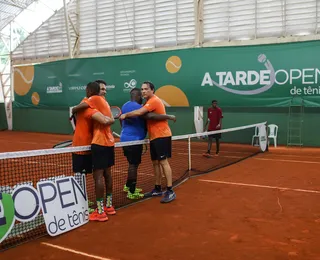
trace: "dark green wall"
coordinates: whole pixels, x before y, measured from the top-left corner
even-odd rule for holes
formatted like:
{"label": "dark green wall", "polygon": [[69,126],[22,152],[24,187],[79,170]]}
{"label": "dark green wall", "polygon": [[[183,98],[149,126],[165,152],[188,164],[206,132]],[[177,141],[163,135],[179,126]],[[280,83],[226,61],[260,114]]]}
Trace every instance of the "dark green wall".
{"label": "dark green wall", "polygon": [[72,134],[72,128],[69,119],[69,111],[65,110],[42,109],[22,108],[13,108],[13,130],[20,131],[42,132],[47,133]]}
{"label": "dark green wall", "polygon": [[4,103],[0,103],[0,130],[6,130],[7,128],[6,114],[5,112]]}
{"label": "dark green wall", "polygon": [[[13,126],[14,130],[25,131],[43,132],[65,134],[72,134],[72,129],[68,117],[68,111],[64,110],[18,108],[14,108],[13,119]],[[279,125],[278,140],[278,144],[282,145],[286,145],[287,139],[288,113],[290,108],[223,108],[224,119],[223,120],[223,128],[235,127],[267,121],[270,125],[272,123]],[[320,122],[319,118],[320,108],[305,108],[303,128],[302,135],[302,139],[304,146],[320,146],[320,138],[318,138],[318,129],[320,129]],[[194,133],[195,129],[193,119],[193,108],[167,108],[167,113],[177,115],[177,123],[169,122],[174,135],[178,135]],[[243,143],[250,143],[253,133],[253,129],[241,132],[235,132],[232,134],[224,134],[223,141],[237,141]],[[113,126],[113,131],[120,133],[120,127],[117,121]],[[205,118],[207,116],[205,112]]]}

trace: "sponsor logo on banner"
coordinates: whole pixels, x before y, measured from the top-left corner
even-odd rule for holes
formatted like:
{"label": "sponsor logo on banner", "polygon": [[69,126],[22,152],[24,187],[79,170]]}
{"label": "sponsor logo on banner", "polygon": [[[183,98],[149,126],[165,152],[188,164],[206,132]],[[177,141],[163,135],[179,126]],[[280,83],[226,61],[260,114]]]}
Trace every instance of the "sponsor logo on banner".
{"label": "sponsor logo on banner", "polygon": [[115,87],[115,85],[107,85],[106,88],[108,90],[114,89]]}
{"label": "sponsor logo on banner", "polygon": [[48,234],[52,236],[56,236],[74,229],[87,223],[89,219],[88,202],[85,183],[85,178],[83,174],[82,184],[84,182],[83,189],[73,177],[67,177],[54,181],[56,182],[48,181],[37,182],[37,188],[39,192],[39,198]]}
{"label": "sponsor logo on banner", "polygon": [[132,75],[136,73],[136,71],[134,70],[126,70],[124,71],[120,71],[120,77],[126,77],[127,79],[126,78],[123,82],[124,85],[123,92],[130,92],[133,88],[137,87],[137,80],[136,80],[134,75]]}
{"label": "sponsor logo on banner", "polygon": [[[289,91],[291,95],[309,95],[320,94],[320,87],[312,88],[310,85],[319,83],[320,70],[317,68],[309,68],[299,69],[295,68],[287,70],[283,69],[275,70],[271,62],[265,54],[260,54],[257,59],[259,63],[263,64],[265,68],[259,71],[253,70],[243,71],[245,70],[237,71],[221,71],[215,72],[215,76],[209,72],[206,72],[202,81],[201,86],[215,86],[225,91],[240,95],[256,95],[267,91],[275,85],[281,86],[286,85],[290,85],[291,87]],[[294,84],[295,80],[304,85],[302,88],[297,88]],[[252,87],[248,90],[244,90],[240,88],[246,86]]]}
{"label": "sponsor logo on banner", "polygon": [[[83,225],[89,221],[88,200],[87,198],[85,176],[83,175],[81,181],[81,185],[76,181],[74,177],[66,177],[60,176],[45,180],[39,181],[36,190],[31,183],[16,185],[13,190],[8,186],[1,186],[0,199],[0,243],[8,236],[11,231],[17,236],[16,232],[23,230],[30,230],[30,225],[36,228],[38,224],[43,222],[39,220],[39,212],[42,211],[44,221],[48,233],[52,236],[56,236],[74,229]],[[20,226],[29,221],[26,228],[22,227],[14,232],[14,224],[16,220],[22,223],[15,224]],[[30,224],[32,220],[40,223]]]}
{"label": "sponsor logo on banner", "polygon": [[58,86],[47,86],[47,94],[62,93],[63,91],[62,87],[63,87],[61,82],[60,81]]}
{"label": "sponsor logo on banner", "polygon": [[14,205],[13,200],[10,194],[2,193],[0,193],[0,243],[8,236],[14,224],[15,217],[14,210]]}
{"label": "sponsor logo on banner", "polygon": [[[86,89],[86,85],[82,85],[84,86],[72,86],[68,87],[69,92],[70,91],[79,92],[84,92]],[[114,89],[115,87],[115,85],[107,85],[106,88],[108,90]]]}
{"label": "sponsor logo on banner", "polygon": [[134,70],[128,70],[126,71],[120,71],[120,75],[121,77],[126,76],[126,77],[131,76],[133,76],[131,75],[137,72]]}
{"label": "sponsor logo on banner", "polygon": [[137,87],[137,81],[134,79],[132,79],[128,82],[124,82],[124,87],[123,91],[126,92],[130,92],[133,88]]}
{"label": "sponsor logo on banner", "polygon": [[86,85],[81,85],[77,86],[71,86],[67,88],[69,89],[67,90],[76,92],[81,91],[82,92],[86,90]]}

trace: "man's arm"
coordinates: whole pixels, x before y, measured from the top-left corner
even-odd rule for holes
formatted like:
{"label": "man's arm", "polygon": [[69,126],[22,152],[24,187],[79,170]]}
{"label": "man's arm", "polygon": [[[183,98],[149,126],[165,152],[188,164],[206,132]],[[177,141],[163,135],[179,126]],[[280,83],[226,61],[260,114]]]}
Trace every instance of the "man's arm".
{"label": "man's arm", "polygon": [[92,119],[96,121],[101,124],[106,125],[110,125],[114,123],[114,119],[111,118],[103,115],[102,113],[98,112],[97,112],[92,115]]}
{"label": "man's arm", "polygon": [[154,112],[150,112],[141,116],[144,117],[142,118],[149,120],[155,120],[160,121],[167,120],[171,120],[175,122],[176,122],[176,117],[174,115],[170,115],[164,114],[165,115],[160,114],[152,113]]}
{"label": "man's arm", "polygon": [[207,114],[207,118],[204,130],[207,131],[208,128],[207,127],[210,122],[209,115],[209,110],[208,108]]}
{"label": "man's arm", "polygon": [[207,126],[210,121],[208,117],[205,125],[205,131],[207,128]]}
{"label": "man's arm", "polygon": [[78,105],[72,108],[72,114],[74,114],[78,112],[87,108],[89,108],[89,105],[87,103],[83,102]]}
{"label": "man's arm", "polygon": [[149,112],[146,108],[142,107],[142,108],[123,114],[120,116],[120,120],[125,120],[123,119],[134,117],[141,116]]}
{"label": "man's arm", "polygon": [[218,123],[217,127],[219,130],[221,128],[222,120],[223,116],[222,111],[220,108],[219,119],[219,125]]}

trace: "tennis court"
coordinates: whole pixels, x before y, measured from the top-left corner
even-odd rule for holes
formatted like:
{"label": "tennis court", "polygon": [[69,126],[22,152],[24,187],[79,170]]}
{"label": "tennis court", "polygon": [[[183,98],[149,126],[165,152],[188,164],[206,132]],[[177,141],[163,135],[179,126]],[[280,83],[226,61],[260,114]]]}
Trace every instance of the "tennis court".
{"label": "tennis court", "polygon": [[[77,229],[57,237],[42,237],[7,250],[1,253],[3,259],[104,259],[119,260],[166,259],[319,259],[320,211],[319,198],[320,194],[318,172],[319,167],[320,149],[271,147],[268,152],[255,154],[255,147],[238,144],[221,144],[221,156],[206,159],[202,155],[205,142],[192,142],[192,165],[199,170],[188,178],[183,174],[189,158],[184,151],[185,142],[177,140],[173,146],[173,155],[172,166],[176,182],[177,201],[166,205],[160,204],[158,198],[149,199],[121,209],[105,223],[89,223]],[[1,150],[28,150],[49,148],[56,143],[70,138],[70,136],[45,134],[22,133],[6,131],[1,132]],[[146,189],[152,186],[152,171],[148,164],[148,156],[140,170],[140,181]],[[118,173],[114,179],[116,189],[120,193],[125,174]],[[205,168],[227,166],[204,175]],[[115,170],[125,171],[125,166],[116,166]],[[9,137],[11,141],[6,147],[2,145]],[[125,205],[120,194],[117,203]]]}

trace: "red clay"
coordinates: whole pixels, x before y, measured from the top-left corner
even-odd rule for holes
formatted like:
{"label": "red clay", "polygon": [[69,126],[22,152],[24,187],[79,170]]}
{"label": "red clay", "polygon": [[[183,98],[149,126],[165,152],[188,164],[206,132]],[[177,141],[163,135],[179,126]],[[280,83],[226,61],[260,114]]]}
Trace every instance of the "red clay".
{"label": "red clay", "polygon": [[[259,259],[263,260],[284,259],[320,259],[320,194],[245,186],[238,186],[233,183],[265,185],[289,188],[320,190],[319,166],[320,162],[320,149],[291,149],[281,148],[271,148],[269,152],[243,161],[212,173],[193,178],[176,188],[177,200],[167,205],[160,204],[158,197],[118,211],[117,216],[111,216],[107,223],[90,223],[78,229],[55,238],[47,237],[33,241],[1,253],[1,259],[76,259],[94,259],[91,257],[68,252],[46,246],[41,242],[45,242],[112,260],[137,260],[152,259],[189,260],[193,259],[210,260]],[[199,180],[219,180],[228,184],[204,182]]]}

